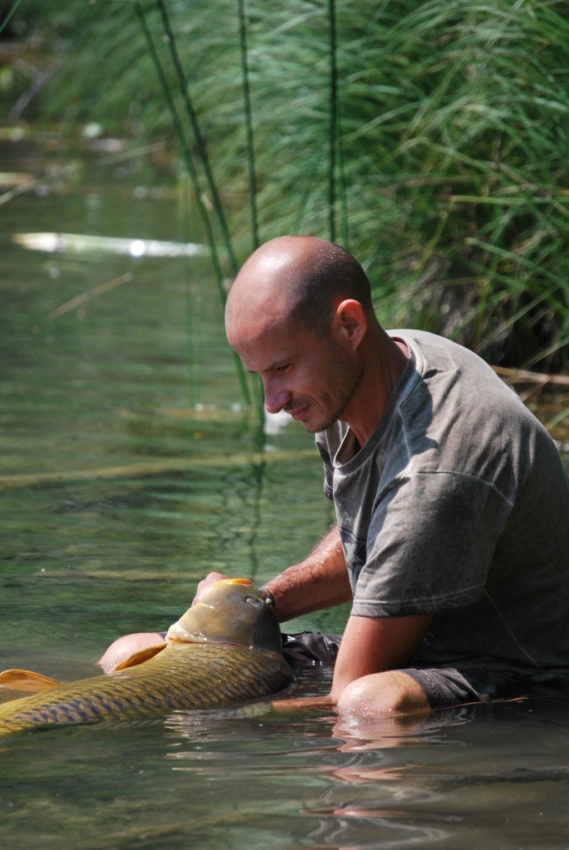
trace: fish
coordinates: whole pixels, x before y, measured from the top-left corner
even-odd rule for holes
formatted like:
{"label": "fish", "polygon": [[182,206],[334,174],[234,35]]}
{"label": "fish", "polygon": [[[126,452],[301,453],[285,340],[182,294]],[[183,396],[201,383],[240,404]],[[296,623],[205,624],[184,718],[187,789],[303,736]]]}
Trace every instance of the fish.
{"label": "fish", "polygon": [[[226,708],[260,700],[285,690],[293,681],[293,672],[283,657],[280,629],[274,611],[249,579],[224,579],[211,585],[167,632],[165,642],[157,646],[151,658],[145,649],[141,657],[133,656],[110,673],[61,684],[36,674],[44,691],[0,703],[0,739],[25,731],[73,725],[130,722],[157,719],[178,711]],[[26,671],[10,670],[0,674],[0,685],[26,678]]]}

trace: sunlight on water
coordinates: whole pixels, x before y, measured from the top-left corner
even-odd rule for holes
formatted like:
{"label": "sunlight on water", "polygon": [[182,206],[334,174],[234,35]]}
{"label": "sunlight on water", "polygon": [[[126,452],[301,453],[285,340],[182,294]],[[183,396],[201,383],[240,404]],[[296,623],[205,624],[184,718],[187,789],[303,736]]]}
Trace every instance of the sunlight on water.
{"label": "sunlight on water", "polygon": [[[63,232],[167,244],[183,242],[176,200],[133,192],[132,182],[117,179],[111,165],[98,169],[86,162],[86,179],[60,193],[23,194],[0,209],[2,265],[0,322],[2,467],[0,471],[0,521],[2,526],[0,668],[19,666],[66,679],[95,674],[94,663],[110,641],[125,631],[168,628],[191,602],[196,582],[212,568],[261,582],[304,555],[332,522],[331,506],[323,499],[320,464],[308,435],[282,417],[265,422],[263,433],[243,411],[234,365],[223,336],[221,307],[204,258],[153,257],[147,252],[28,253],[10,234]],[[569,765],[567,703],[553,700],[542,704],[514,703],[436,714],[426,720],[344,728],[327,712],[276,714],[262,705],[231,712],[180,713],[154,724],[113,728],[73,728],[22,736],[0,745],[0,842],[11,850],[50,848],[201,848],[433,848],[551,848],[569,845],[566,815]],[[347,612],[343,609],[296,621],[291,628],[340,632]],[[325,693],[330,680],[315,670],[298,682],[299,693]],[[25,170],[25,163],[13,162],[13,172]]]}

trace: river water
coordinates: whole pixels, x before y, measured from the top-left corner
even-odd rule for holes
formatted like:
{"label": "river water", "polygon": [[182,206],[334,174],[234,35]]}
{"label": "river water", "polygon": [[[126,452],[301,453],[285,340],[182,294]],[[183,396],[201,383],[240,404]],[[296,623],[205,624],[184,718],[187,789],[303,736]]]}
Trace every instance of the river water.
{"label": "river water", "polygon": [[[95,661],[114,637],[132,630],[167,628],[191,602],[196,582],[212,568],[261,582],[304,555],[332,522],[330,507],[321,492],[321,469],[310,438],[300,427],[273,420],[260,427],[255,416],[244,413],[234,362],[223,337],[222,310],[206,258],[149,256],[140,240],[187,241],[178,194],[150,187],[142,163],[96,154],[58,155],[23,139],[2,144],[3,170],[42,178],[0,206],[0,391],[1,465],[0,474],[0,668],[25,666],[65,680],[93,674]],[[146,726],[72,728],[19,736],[0,748],[0,843],[11,850],[70,848],[116,849],[327,848],[554,848],[569,847],[569,699],[487,705],[432,715],[425,723],[388,721],[358,730],[341,728],[330,713],[195,713]],[[346,609],[297,620],[289,628],[341,632]],[[100,241],[40,243],[63,250],[37,250],[38,233],[88,235]],[[320,693],[329,683],[316,673],[299,684],[301,691]],[[130,247],[104,239],[136,240]]]}

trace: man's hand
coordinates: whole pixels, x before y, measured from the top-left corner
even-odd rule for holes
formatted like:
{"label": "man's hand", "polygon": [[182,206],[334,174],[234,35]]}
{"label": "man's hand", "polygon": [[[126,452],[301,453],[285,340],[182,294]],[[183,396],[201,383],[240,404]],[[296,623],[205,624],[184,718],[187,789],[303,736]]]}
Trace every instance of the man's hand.
{"label": "man's hand", "polygon": [[228,577],[224,574],[215,571],[210,573],[202,580],[198,583],[192,604],[195,604],[207,589],[216,582],[227,578]]}

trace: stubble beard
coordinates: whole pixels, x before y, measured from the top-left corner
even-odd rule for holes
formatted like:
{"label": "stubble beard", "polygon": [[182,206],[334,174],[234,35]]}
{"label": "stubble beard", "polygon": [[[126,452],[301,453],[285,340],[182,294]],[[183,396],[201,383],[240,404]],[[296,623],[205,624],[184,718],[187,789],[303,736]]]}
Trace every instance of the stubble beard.
{"label": "stubble beard", "polygon": [[363,364],[360,357],[357,364],[343,356],[338,356],[337,350],[331,345],[331,355],[332,367],[336,376],[341,379],[336,393],[324,396],[322,406],[327,415],[323,422],[311,427],[308,423],[303,423],[306,430],[310,433],[317,433],[328,429],[341,420],[360,384],[363,376]]}

